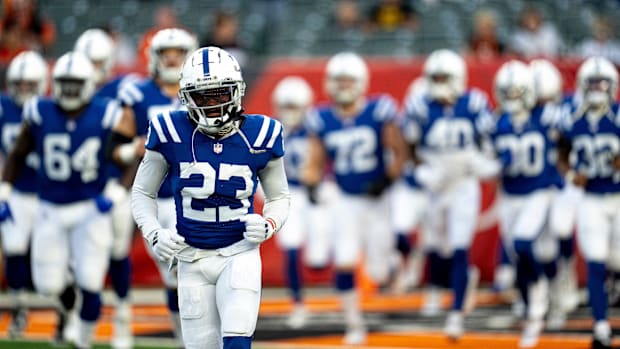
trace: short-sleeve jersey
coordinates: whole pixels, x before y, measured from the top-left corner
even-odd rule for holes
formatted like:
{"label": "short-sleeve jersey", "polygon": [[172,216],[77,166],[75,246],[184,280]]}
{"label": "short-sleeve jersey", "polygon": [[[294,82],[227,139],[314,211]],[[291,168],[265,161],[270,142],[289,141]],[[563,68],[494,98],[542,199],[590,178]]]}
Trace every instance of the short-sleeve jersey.
{"label": "short-sleeve jersey", "polygon": [[[16,104],[13,99],[5,95],[0,95],[0,133],[1,139],[0,146],[0,150],[6,159],[12,150],[22,127],[22,107]],[[19,176],[14,184],[14,188],[23,193],[35,193],[37,190],[37,175],[36,170],[39,165],[39,157],[33,152],[27,155],[26,165],[21,171]]]}
{"label": "short-sleeve jersey", "polygon": [[[123,84],[119,92],[119,98],[123,105],[130,106],[133,110],[135,116],[136,130],[136,136],[146,136],[149,125],[149,121],[161,113],[170,111],[184,109],[177,97],[171,98],[163,93],[153,79],[147,79],[137,82],[130,82]],[[172,197],[169,179],[166,178],[158,194],[158,198],[168,198]]]}
{"label": "short-sleeve jersey", "polygon": [[586,113],[574,113],[567,117],[562,135],[570,141],[572,147],[570,159],[572,168],[586,175],[588,179],[585,189],[588,192],[600,194],[620,192],[620,173],[614,169],[613,162],[614,158],[620,155],[620,109],[618,104],[613,104],[608,113],[593,121]]}
{"label": "short-sleeve jersey", "polygon": [[120,104],[110,99],[93,98],[83,111],[77,116],[69,118],[51,98],[43,98],[34,100],[26,105],[24,109],[24,119],[28,124],[34,139],[36,153],[41,159],[39,170],[39,196],[43,200],[59,204],[71,203],[94,198],[102,193],[107,180],[105,146],[112,127],[118,120],[121,114]]}
{"label": "short-sleeve jersey", "polygon": [[175,202],[177,221],[177,230],[190,246],[205,249],[213,249],[228,246],[242,239],[245,225],[239,218],[254,212],[253,201],[258,183],[258,174],[272,159],[282,157],[284,153],[282,137],[282,127],[279,121],[262,115],[246,115],[240,127],[242,134],[235,132],[224,138],[217,140],[197,131],[194,123],[190,121],[186,111],[164,112],[151,120],[147,141],[146,148],[161,153],[169,165],[168,173]]}
{"label": "short-sleeve jersey", "polygon": [[507,112],[499,117],[495,129],[490,135],[497,153],[510,159],[509,164],[502,170],[501,184],[504,191],[509,194],[520,195],[528,194],[540,189],[548,188],[557,184],[557,173],[555,165],[556,151],[557,126],[561,113],[560,107],[552,104],[547,104],[543,106],[537,106],[531,111],[529,119],[521,124],[515,122]]}
{"label": "short-sleeve jersey", "polygon": [[308,160],[309,149],[308,134],[306,128],[301,126],[286,133],[284,133],[284,139],[283,141],[286,148],[286,155],[284,158],[285,169],[289,186],[294,187],[300,187],[302,184],[300,179],[303,170]]}
{"label": "short-sleeve jersey", "polygon": [[332,162],[334,175],[338,186],[346,193],[357,195],[366,193],[371,184],[386,174],[386,160],[384,156],[383,137],[382,132],[384,125],[394,121],[397,115],[397,109],[395,101],[387,95],[382,95],[377,97],[369,99],[359,114],[351,117],[343,118],[330,106],[320,107],[309,116],[306,123],[309,131],[320,139],[327,153],[328,159]]}

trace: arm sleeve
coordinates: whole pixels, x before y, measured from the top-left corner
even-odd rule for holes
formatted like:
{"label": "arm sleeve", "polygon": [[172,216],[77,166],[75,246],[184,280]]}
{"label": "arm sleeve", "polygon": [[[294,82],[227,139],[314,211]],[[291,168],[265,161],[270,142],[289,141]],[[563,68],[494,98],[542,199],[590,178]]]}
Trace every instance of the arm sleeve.
{"label": "arm sleeve", "polygon": [[132,187],[131,200],[132,213],[136,222],[144,237],[150,242],[152,236],[155,231],[161,228],[161,226],[157,219],[157,206],[156,199],[159,188],[168,171],[168,164],[163,155],[155,151],[147,150],[143,159],[139,167]]}
{"label": "arm sleeve", "polygon": [[286,221],[288,215],[290,203],[290,196],[288,188],[288,184],[284,168],[283,158],[279,157],[271,160],[258,174],[265,197],[265,202],[263,210],[263,217],[270,219],[275,223],[275,232],[280,229]]}

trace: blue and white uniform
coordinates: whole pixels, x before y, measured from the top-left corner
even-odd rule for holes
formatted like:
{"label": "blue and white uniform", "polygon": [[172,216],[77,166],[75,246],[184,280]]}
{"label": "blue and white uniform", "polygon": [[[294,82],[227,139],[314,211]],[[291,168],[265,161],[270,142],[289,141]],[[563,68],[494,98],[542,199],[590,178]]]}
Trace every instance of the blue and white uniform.
{"label": "blue and white uniform", "polygon": [[[39,164],[37,154],[31,153],[27,158],[25,167],[21,170],[20,175],[13,185],[14,189],[8,204],[12,207],[13,220],[6,221],[1,224],[2,242],[3,250],[7,256],[18,255],[26,255],[30,241],[35,218],[38,210],[37,187],[37,175],[36,170]],[[22,108],[18,105],[8,95],[0,95],[0,151],[5,159],[13,148],[22,126]]]}
{"label": "blue and white uniform", "polygon": [[579,248],[587,262],[588,272],[588,288],[595,325],[606,320],[607,316],[607,297],[604,284],[608,267],[612,271],[620,270],[620,210],[620,173],[614,168],[613,161],[620,153],[620,109],[618,104],[612,104],[608,112],[599,117],[593,117],[587,113],[574,113],[567,123],[563,135],[570,141],[572,148],[570,155],[572,169],[588,177],[584,195],[577,207],[577,240]]}
{"label": "blue and white uniform", "polygon": [[[274,189],[289,198],[282,158],[284,154],[281,123],[264,115],[245,115],[237,129],[217,140],[200,132],[184,111],[163,112],[152,120],[146,146],[147,152],[138,172],[133,190],[133,209],[136,220],[146,236],[162,228],[149,204],[166,172],[171,181],[177,217],[176,231],[186,239],[178,252],[179,302],[185,345],[189,347],[220,347],[222,337],[251,337],[255,329],[261,293],[261,263],[258,244],[244,238],[246,226],[241,219],[254,212],[253,200],[260,181],[266,196],[266,203],[262,213],[266,215],[274,198]],[[276,226],[285,222],[281,219],[276,219]]]}
{"label": "blue and white uniform", "polygon": [[110,216],[99,212],[94,200],[102,194],[107,180],[104,147],[112,127],[120,117],[120,106],[114,101],[94,98],[77,117],[69,118],[52,99],[35,99],[25,106],[24,117],[35,142],[35,153],[39,155],[41,162],[38,172],[40,211],[34,231],[32,244],[33,266],[33,280],[38,290],[43,293],[58,294],[64,289],[70,264],[74,269],[75,279],[81,289],[96,293],[102,290],[109,259],[112,238]]}
{"label": "blue and white uniform", "polygon": [[[429,208],[429,212],[436,212],[429,217],[428,235],[425,232],[425,246],[429,249],[441,250],[448,255],[455,249],[467,249],[472,241],[478,215],[480,195],[479,183],[472,165],[479,153],[478,141],[493,125],[493,118],[489,111],[487,98],[481,91],[473,89],[459,97],[453,105],[446,106],[423,95],[415,95],[405,103],[405,126],[410,129],[409,138],[417,144],[418,155],[432,175],[422,178],[416,170],[417,180],[434,193]],[[450,244],[441,242],[446,237]],[[441,228],[445,223],[445,231]]]}
{"label": "blue and white uniform", "polygon": [[393,248],[393,235],[390,231],[388,196],[384,195],[378,198],[370,197],[367,192],[372,183],[386,175],[386,160],[384,156],[383,137],[382,132],[386,124],[394,122],[397,115],[396,102],[390,97],[382,95],[377,97],[368,99],[359,114],[349,117],[342,117],[330,106],[319,107],[308,119],[307,124],[310,132],[319,138],[326,152],[328,160],[332,162],[335,180],[341,192],[337,201],[334,205],[335,225],[338,229],[334,238],[334,262],[337,267],[345,268],[355,266],[363,249],[365,255],[365,267],[371,277],[379,283],[385,282],[389,272],[389,264],[385,257]]}
{"label": "blue and white uniform", "polygon": [[[156,83],[154,79],[144,79],[146,80],[129,82],[121,86],[118,96],[123,105],[131,107],[133,111],[135,119],[136,133],[136,137],[146,137],[149,125],[149,121],[161,113],[181,109],[182,107],[178,98],[171,98],[163,93],[161,89]],[[162,185],[157,197],[158,205],[158,217],[163,227],[167,228],[174,229],[176,224],[176,219],[170,179],[167,176]],[[177,285],[177,277],[174,271],[171,272],[166,264],[159,261],[153,254],[149,245],[147,249],[157,263],[161,276],[166,287],[172,289],[176,289]]]}
{"label": "blue and white uniform", "polygon": [[304,126],[300,126],[289,132],[284,132],[284,142],[286,149],[286,155],[284,159],[284,164],[291,196],[291,205],[287,223],[276,236],[278,244],[285,250],[299,249],[304,245],[304,258],[307,265],[318,267],[324,267],[329,261],[329,229],[330,225],[329,198],[324,195],[330,184],[321,182],[317,191],[319,202],[313,205],[309,202],[306,188],[301,182],[302,172],[307,164],[309,151],[308,132]]}

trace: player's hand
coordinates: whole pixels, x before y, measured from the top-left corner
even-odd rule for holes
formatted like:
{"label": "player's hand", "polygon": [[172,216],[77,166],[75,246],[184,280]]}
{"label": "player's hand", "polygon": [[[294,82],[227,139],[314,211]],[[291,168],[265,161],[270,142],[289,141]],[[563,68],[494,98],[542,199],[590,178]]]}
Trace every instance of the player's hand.
{"label": "player's hand", "polygon": [[424,163],[416,166],[415,173],[415,177],[416,181],[420,183],[424,187],[432,192],[436,192],[441,188],[444,183],[444,171],[437,167]]}
{"label": "player's hand", "polygon": [[105,213],[109,212],[112,208],[113,206],[113,202],[103,194],[101,194],[95,198],[95,203],[97,208],[100,213]]}
{"label": "player's hand", "polygon": [[167,262],[184,246],[180,243],[184,242],[184,238],[174,231],[169,229],[160,229],[155,232],[151,241],[152,246],[155,253],[158,258],[163,262]]}
{"label": "player's hand", "polygon": [[0,223],[4,222],[8,220],[13,220],[13,216],[8,201],[0,201]]}
{"label": "player's hand", "polygon": [[253,214],[248,214],[239,219],[246,224],[246,230],[244,233],[244,238],[249,241],[254,243],[259,244],[267,240],[273,236],[274,232],[274,227],[272,222],[264,218],[260,214],[251,213]]}
{"label": "player's hand", "polygon": [[576,173],[572,181],[576,186],[584,188],[586,185],[588,181],[588,179],[586,175],[582,173]]}
{"label": "player's hand", "polygon": [[383,175],[382,177],[370,183],[366,189],[367,194],[368,194],[373,197],[378,197],[391,185],[392,181],[393,180],[386,175]]}

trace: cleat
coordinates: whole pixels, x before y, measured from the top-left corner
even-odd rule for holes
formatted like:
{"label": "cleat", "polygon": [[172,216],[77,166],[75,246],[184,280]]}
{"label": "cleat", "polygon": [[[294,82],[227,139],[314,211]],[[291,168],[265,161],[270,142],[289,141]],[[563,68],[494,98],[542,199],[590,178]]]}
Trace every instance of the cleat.
{"label": "cleat", "polygon": [[348,345],[362,344],[366,343],[367,339],[367,331],[364,325],[348,327],[345,333],[343,342]]}
{"label": "cleat", "polygon": [[308,313],[305,307],[301,304],[296,304],[293,309],[286,322],[287,326],[292,329],[299,329],[305,326],[308,317]]}
{"label": "cleat", "polygon": [[543,320],[527,320],[524,327],[519,343],[519,348],[531,348],[536,346],[539,340],[540,335],[543,329]]}
{"label": "cleat", "polygon": [[463,316],[462,312],[455,311],[451,311],[447,316],[444,328],[444,334],[450,339],[455,341],[460,339],[464,333]]}
{"label": "cleat", "polygon": [[22,337],[24,329],[26,328],[27,320],[27,309],[19,307],[21,308],[12,309],[11,314],[11,321],[9,326],[8,331],[9,338],[14,339]]}

